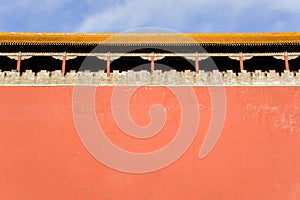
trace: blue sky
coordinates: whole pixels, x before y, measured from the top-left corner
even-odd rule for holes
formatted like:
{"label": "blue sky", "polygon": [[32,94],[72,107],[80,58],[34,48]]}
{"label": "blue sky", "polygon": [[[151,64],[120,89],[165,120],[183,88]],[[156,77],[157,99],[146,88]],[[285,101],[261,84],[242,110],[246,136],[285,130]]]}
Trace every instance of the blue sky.
{"label": "blue sky", "polygon": [[0,0],[0,32],[121,32],[143,27],[160,27],[169,29],[180,32],[265,32],[300,31],[300,0],[233,0],[229,1],[225,0],[118,0],[114,1],[102,0],[8,0]]}

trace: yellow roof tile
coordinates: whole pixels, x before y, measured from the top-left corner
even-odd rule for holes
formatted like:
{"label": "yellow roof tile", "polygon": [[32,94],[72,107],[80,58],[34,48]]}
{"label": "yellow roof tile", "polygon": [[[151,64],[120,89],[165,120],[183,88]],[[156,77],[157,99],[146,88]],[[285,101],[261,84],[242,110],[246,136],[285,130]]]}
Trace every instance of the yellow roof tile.
{"label": "yellow roof tile", "polygon": [[71,44],[69,45],[110,44],[126,45],[155,44],[160,44],[164,45],[171,44],[217,44],[236,45],[245,44],[249,45],[262,44],[300,44],[300,32],[265,33],[185,33],[181,34],[171,33],[147,33],[143,34],[139,33],[135,34],[131,33],[120,34],[112,33],[19,33],[21,32],[14,33],[2,32],[0,35],[0,44],[23,44],[54,45],[62,44],[63,45]]}

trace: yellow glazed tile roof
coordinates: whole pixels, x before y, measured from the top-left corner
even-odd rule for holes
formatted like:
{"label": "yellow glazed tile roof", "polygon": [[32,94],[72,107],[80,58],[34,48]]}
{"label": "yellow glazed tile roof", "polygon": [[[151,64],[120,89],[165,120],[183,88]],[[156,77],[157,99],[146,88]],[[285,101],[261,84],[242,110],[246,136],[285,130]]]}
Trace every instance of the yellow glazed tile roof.
{"label": "yellow glazed tile roof", "polygon": [[0,44],[15,44],[60,45],[86,45],[93,44],[91,45],[104,44],[131,45],[156,44],[166,45],[171,44],[215,44],[236,45],[240,45],[244,44],[249,45],[257,45],[296,44],[300,44],[300,32],[265,33],[188,33],[178,34],[172,33],[168,34],[162,33],[150,33],[143,34],[139,33],[135,34],[132,33],[128,34],[104,33],[19,33],[21,32],[14,33],[2,32],[0,35]]}

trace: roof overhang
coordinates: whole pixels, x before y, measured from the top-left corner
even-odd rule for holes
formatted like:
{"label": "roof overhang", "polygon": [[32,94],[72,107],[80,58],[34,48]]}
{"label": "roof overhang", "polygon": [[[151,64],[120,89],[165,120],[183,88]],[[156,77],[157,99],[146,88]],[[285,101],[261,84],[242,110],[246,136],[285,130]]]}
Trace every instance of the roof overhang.
{"label": "roof overhang", "polygon": [[114,33],[24,33],[16,32],[18,33],[2,32],[0,35],[0,45],[97,45],[101,44],[106,45],[180,45],[291,45],[300,44],[300,32],[263,33],[182,33],[184,34],[176,33],[120,33],[122,34]]}

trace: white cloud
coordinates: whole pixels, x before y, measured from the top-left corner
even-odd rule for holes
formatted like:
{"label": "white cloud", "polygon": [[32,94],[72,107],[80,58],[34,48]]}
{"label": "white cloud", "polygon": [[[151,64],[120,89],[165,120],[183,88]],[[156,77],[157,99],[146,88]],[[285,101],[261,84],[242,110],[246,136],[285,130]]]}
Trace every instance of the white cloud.
{"label": "white cloud", "polygon": [[[298,18],[300,11],[300,1],[296,0],[259,0],[247,1],[233,0],[229,1],[223,0],[176,0],[178,1],[168,0],[153,1],[145,0],[128,0],[124,2],[110,7],[100,12],[96,12],[86,17],[76,30],[82,32],[122,31],[138,27],[149,26],[154,26],[186,31],[192,30],[193,31],[243,31],[248,29],[256,31],[256,26],[259,31],[268,30],[270,31],[292,28],[292,23],[297,24],[299,20],[288,18],[285,16],[280,16],[280,13],[285,13],[290,15],[294,15]],[[290,24],[284,23],[288,20]]]}
{"label": "white cloud", "polygon": [[83,32],[120,32],[141,27],[158,27],[167,28],[183,32],[228,32],[251,31],[300,31],[300,0],[253,0],[249,1],[233,0],[154,0],[117,0],[113,1],[103,0],[84,0],[80,1],[74,0],[10,0],[9,3],[5,0],[0,0],[0,28],[3,32],[7,30],[14,31],[63,31],[72,32],[76,31]]}
{"label": "white cloud", "polygon": [[284,11],[292,14],[296,13],[298,14],[300,10],[300,1],[296,0],[273,0],[275,1],[268,0],[268,5],[270,8],[271,9],[275,11],[277,10],[280,11]]}
{"label": "white cloud", "polygon": [[[132,0],[114,6],[107,9],[102,12],[96,13],[86,18],[83,23],[79,26],[78,30],[83,32],[90,31],[100,31],[121,30],[125,30],[137,27],[146,26],[166,26],[172,21],[178,25],[176,26],[180,26],[188,21],[187,16],[194,16],[198,13],[201,13],[203,9],[198,10],[197,1],[193,1],[189,0],[185,1],[180,0],[176,1],[170,0],[153,1],[143,0]],[[208,4],[210,1],[202,1],[202,5]],[[184,13],[188,11],[188,15]]]}

